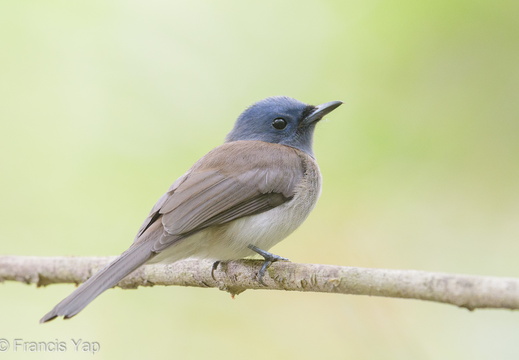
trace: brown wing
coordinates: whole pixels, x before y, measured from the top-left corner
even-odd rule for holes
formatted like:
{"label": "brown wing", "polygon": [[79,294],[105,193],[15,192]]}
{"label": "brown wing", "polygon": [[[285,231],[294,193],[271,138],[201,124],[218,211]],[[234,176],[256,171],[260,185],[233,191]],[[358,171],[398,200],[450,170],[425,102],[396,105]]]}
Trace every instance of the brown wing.
{"label": "brown wing", "polygon": [[[209,226],[223,224],[238,218],[255,214],[269,210],[291,199],[297,185],[305,173],[298,150],[286,146],[256,141],[235,141],[218,147],[199,160],[186,174],[175,182],[166,194],[161,197],[142,226],[135,241],[156,241],[152,251],[159,252],[174,242]],[[146,235],[152,224],[160,220],[164,230],[160,238]]]}

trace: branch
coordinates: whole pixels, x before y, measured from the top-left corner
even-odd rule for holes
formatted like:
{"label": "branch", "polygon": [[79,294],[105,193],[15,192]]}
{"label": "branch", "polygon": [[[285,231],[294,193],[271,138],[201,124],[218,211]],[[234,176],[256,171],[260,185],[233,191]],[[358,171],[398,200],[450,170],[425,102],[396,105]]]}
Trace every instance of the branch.
{"label": "branch", "polygon": [[[262,289],[350,294],[426,300],[450,304],[472,310],[478,308],[502,308],[515,310],[519,309],[519,279],[463,275],[407,270],[374,269],[314,264],[301,264],[286,262],[275,262],[267,271],[264,278],[265,286],[257,281],[256,276],[263,260],[241,260],[222,263],[212,272],[213,261],[188,259],[169,265],[145,265],[138,269],[120,282],[117,286],[124,288],[136,288],[140,286],[173,285],[203,287],[215,287],[235,295],[249,289]],[[0,281],[15,281],[42,286],[57,283],[81,283],[109,262],[114,257],[41,257],[19,256],[0,256]]]}

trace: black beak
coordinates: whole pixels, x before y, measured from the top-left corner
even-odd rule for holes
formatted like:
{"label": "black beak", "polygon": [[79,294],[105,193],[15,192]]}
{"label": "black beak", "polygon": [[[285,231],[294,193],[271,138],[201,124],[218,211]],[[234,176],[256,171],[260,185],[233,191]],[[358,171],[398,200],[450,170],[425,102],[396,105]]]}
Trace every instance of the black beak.
{"label": "black beak", "polygon": [[341,101],[331,101],[333,102],[328,102],[314,107],[316,108],[303,120],[303,124],[307,125],[309,124],[320,120],[326,115],[338,107],[344,102]]}

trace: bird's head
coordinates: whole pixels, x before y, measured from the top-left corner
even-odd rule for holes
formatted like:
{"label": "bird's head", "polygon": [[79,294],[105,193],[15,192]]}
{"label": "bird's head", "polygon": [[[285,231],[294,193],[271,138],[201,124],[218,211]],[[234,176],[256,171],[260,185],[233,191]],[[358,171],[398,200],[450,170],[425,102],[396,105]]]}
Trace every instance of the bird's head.
{"label": "bird's head", "polygon": [[289,97],[277,96],[279,97],[270,97],[257,102],[245,110],[238,118],[232,130],[226,137],[226,142],[242,140],[255,140],[286,145],[299,149],[313,156],[312,145],[312,141],[315,124],[327,114],[335,109],[343,103],[340,101],[334,101],[316,106],[306,104]]}

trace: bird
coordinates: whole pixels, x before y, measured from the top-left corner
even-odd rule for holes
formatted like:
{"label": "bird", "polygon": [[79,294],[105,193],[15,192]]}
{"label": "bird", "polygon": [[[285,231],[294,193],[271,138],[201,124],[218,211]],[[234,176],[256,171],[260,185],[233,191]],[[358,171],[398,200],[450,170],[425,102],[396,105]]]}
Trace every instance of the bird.
{"label": "bird", "polygon": [[83,283],[40,319],[41,324],[60,316],[67,319],[76,315],[100,294],[113,286],[143,264],[170,263],[186,258],[213,259],[217,261],[235,260],[258,254],[265,258],[257,277],[261,283],[266,269],[272,262],[287,259],[269,252],[270,248],[285,238],[301,225],[314,207],[321,192],[321,174],[313,152],[313,135],[316,124],[326,115],[341,105],[343,101],[333,101],[314,106],[286,96],[274,96],[256,102],[243,111],[226,137],[224,143],[210,151],[174,182],[165,194],[158,200],[141,226],[131,246],[119,256]]}

